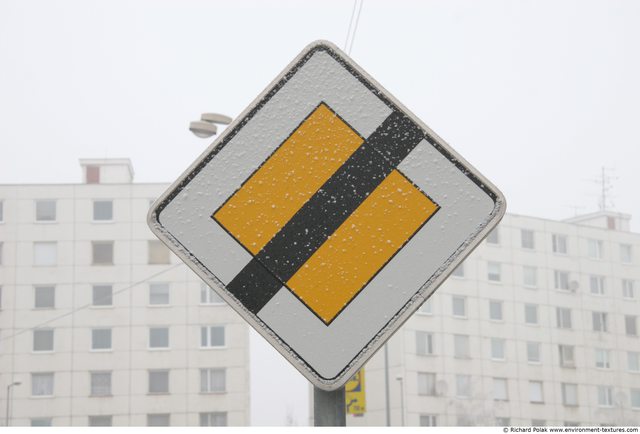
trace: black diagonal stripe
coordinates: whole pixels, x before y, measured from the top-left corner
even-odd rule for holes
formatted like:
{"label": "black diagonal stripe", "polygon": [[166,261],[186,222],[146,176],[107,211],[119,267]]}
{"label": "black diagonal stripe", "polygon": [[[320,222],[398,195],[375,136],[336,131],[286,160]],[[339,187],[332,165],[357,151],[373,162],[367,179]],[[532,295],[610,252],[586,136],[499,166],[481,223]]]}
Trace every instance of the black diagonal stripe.
{"label": "black diagonal stripe", "polygon": [[366,198],[417,145],[424,137],[424,133],[408,118],[402,113],[394,111],[351,156],[338,170],[303,206],[291,219],[264,247],[240,273],[227,285],[227,289],[232,293],[255,315],[295,273]]}

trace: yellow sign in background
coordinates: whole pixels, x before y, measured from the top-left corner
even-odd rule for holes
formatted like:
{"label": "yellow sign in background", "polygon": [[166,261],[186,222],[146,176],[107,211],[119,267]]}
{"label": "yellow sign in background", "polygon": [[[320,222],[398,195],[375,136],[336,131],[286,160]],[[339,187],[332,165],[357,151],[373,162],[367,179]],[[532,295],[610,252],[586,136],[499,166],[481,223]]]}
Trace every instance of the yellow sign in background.
{"label": "yellow sign in background", "polygon": [[365,379],[364,368],[362,368],[345,384],[345,401],[347,414],[359,415],[363,415],[366,410],[365,385]]}

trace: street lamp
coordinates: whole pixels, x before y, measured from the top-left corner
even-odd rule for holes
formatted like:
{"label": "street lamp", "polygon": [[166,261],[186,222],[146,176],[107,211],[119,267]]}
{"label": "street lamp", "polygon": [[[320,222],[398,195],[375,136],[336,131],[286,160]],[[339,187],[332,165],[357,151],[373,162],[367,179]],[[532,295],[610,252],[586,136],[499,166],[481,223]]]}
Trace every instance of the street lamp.
{"label": "street lamp", "polygon": [[21,381],[15,381],[7,386],[7,390],[6,399],[7,399],[6,406],[6,427],[10,426],[10,406],[12,398],[11,397],[11,390],[14,386],[18,386],[21,385]]}
{"label": "street lamp", "polygon": [[403,377],[401,376],[397,376],[396,379],[399,383],[400,389],[400,401],[401,421],[401,426],[405,426],[405,419],[404,400],[403,381]]}
{"label": "street lamp", "polygon": [[200,120],[191,122],[189,128],[193,134],[200,138],[207,138],[217,134],[217,125],[227,125],[231,123],[232,119],[231,117],[225,115],[214,113],[203,113]]}

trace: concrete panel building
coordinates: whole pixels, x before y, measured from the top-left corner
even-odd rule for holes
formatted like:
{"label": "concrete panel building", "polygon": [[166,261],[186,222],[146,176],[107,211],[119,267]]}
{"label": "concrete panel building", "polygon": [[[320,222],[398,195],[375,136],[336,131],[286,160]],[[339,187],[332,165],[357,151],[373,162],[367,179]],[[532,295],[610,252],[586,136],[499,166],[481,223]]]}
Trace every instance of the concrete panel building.
{"label": "concrete panel building", "polygon": [[380,350],[366,366],[367,413],[362,417],[347,416],[349,425],[411,425],[640,425],[640,235],[629,231],[629,215],[610,212],[600,212],[563,221],[556,221],[508,214],[499,226],[465,261],[426,304],[403,327],[387,344],[388,362],[385,369],[384,350]]}
{"label": "concrete panel building", "polygon": [[242,319],[152,235],[146,224],[148,207],[168,185],[133,183],[133,170],[128,159],[106,160],[81,160],[83,183],[59,185],[0,185],[0,405],[3,422],[9,389],[11,425],[153,425],[193,426],[202,425],[249,425],[249,367],[248,328]]}

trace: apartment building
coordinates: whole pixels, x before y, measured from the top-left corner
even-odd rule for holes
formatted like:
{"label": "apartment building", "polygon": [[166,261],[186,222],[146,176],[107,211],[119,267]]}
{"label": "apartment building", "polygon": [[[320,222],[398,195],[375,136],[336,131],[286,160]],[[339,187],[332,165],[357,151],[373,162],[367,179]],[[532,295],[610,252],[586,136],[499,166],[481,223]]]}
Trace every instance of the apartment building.
{"label": "apartment building", "polygon": [[10,425],[99,426],[146,426],[249,425],[249,366],[248,327],[242,319],[152,235],[146,224],[146,217],[150,204],[167,188],[166,184],[133,184],[133,169],[128,159],[81,160],[82,184],[0,185],[0,408],[3,414],[9,403]]}
{"label": "apartment building", "polygon": [[385,366],[384,350],[380,350],[366,366],[367,413],[362,417],[348,416],[348,425],[412,425],[440,426],[533,425],[640,425],[640,235],[629,231],[630,215],[610,212],[600,212],[563,221],[556,221],[508,214],[499,226],[469,257],[387,344],[388,362]]}

